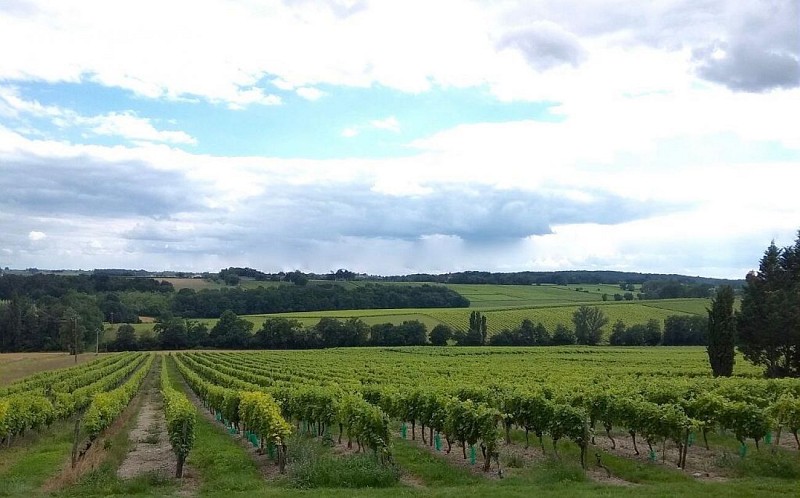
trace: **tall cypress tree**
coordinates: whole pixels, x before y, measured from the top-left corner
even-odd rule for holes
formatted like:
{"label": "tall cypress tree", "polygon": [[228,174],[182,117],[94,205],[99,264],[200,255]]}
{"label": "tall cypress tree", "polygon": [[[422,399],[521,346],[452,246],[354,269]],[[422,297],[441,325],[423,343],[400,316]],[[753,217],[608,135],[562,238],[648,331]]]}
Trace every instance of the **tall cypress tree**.
{"label": "tall cypress tree", "polygon": [[752,272],[747,275],[747,283],[743,290],[741,309],[738,315],[737,331],[739,342],[739,348],[744,357],[755,364],[764,366],[766,377],[800,376],[800,232],[794,245],[780,250],[773,241],[767,249],[761,259],[758,272]]}
{"label": "tall cypress tree", "polygon": [[733,309],[734,301],[734,292],[730,286],[723,286],[717,290],[716,294],[712,301],[711,308],[707,309],[708,315],[708,343],[707,350],[712,371],[714,376],[731,376],[733,370],[735,350],[735,338],[736,322]]}

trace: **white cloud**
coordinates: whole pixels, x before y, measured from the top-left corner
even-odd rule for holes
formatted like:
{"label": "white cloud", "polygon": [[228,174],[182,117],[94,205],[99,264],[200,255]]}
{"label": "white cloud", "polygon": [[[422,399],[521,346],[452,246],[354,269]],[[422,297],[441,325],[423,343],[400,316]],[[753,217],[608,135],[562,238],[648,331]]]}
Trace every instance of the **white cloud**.
{"label": "white cloud", "polygon": [[370,121],[370,125],[375,129],[391,131],[396,133],[400,131],[400,124],[397,119],[393,116],[389,116],[388,118],[375,120]]}
{"label": "white cloud", "polygon": [[359,135],[364,131],[374,130],[383,131],[387,131],[396,133],[400,133],[400,122],[393,116],[386,117],[388,118],[371,120],[368,123],[350,126],[342,130],[341,136],[347,138],[352,138]]}
{"label": "white cloud", "polygon": [[134,111],[113,112],[101,115],[89,116],[84,116],[70,109],[52,105],[48,106],[33,100],[27,100],[19,96],[18,89],[0,86],[0,115],[15,119],[32,117],[48,119],[55,126],[61,128],[77,127],[83,128],[89,133],[101,136],[114,136],[136,142],[141,141],[180,144],[197,144],[196,139],[182,131],[160,130],[154,127],[150,119],[137,116]]}
{"label": "white cloud", "polygon": [[34,242],[42,240],[46,238],[47,236],[44,232],[38,231],[30,231],[28,235],[29,240]]}
{"label": "white cloud", "polygon": [[234,91],[223,96],[218,97],[212,100],[218,101],[227,102],[227,107],[232,110],[242,110],[252,104],[258,104],[268,106],[280,105],[283,103],[281,97],[273,94],[266,94],[261,88],[251,88],[247,89]]}
{"label": "white cloud", "polygon": [[[193,154],[172,147],[197,142],[184,131],[160,129],[171,122],[126,109],[86,117],[63,105],[44,105],[9,86],[0,86],[0,166],[19,175],[17,185],[0,199],[0,232],[13,234],[15,256],[22,266],[43,266],[44,252],[21,257],[36,233],[45,234],[57,257],[95,267],[89,255],[105,254],[108,267],[124,252],[132,265],[257,265],[263,260],[325,271],[323,262],[372,271],[610,267],[737,276],[758,258],[739,256],[776,238],[788,244],[800,212],[794,186],[798,183],[800,91],[790,78],[797,65],[797,17],[774,18],[783,11],[732,2],[587,2],[580,0],[473,2],[455,0],[358,3],[271,0],[259,3],[203,2],[88,2],[76,4],[39,0],[23,15],[0,11],[0,45],[16,48],[0,57],[0,80],[6,85],[94,82],[154,99],[206,101],[233,110],[283,104],[282,91],[310,100],[338,98],[340,86],[417,94],[437,89],[423,104],[430,113],[447,89],[472,88],[470,98],[549,103],[546,117],[461,124],[412,141],[403,158],[320,160],[237,157],[236,149],[217,156]],[[482,247],[442,192],[456,199],[487,199],[466,206],[485,230],[511,226],[521,233],[528,228],[519,212],[559,220],[550,233],[509,241],[505,231]],[[413,122],[387,106],[347,118],[341,137],[373,138],[386,131],[419,137]],[[625,211],[633,206],[659,206],[637,219],[607,221],[612,213],[591,214],[588,221],[564,221],[563,205],[596,207],[611,198]],[[36,119],[82,132],[88,139],[111,135],[128,141],[127,146],[74,145],[36,133]],[[112,203],[103,183],[120,188],[135,173],[155,186],[145,201]],[[55,214],[48,224],[41,221],[46,203],[75,210],[81,219]],[[539,211],[531,207],[511,193],[527,192],[541,204]],[[325,199],[333,185],[353,198]],[[780,68],[761,55],[775,48]],[[178,261],[164,247],[193,256]],[[12,211],[26,205],[36,214]],[[296,235],[304,225],[315,229]]]}
{"label": "white cloud", "polygon": [[315,101],[326,95],[326,93],[316,88],[312,87],[300,87],[295,90],[298,95],[306,100]]}
{"label": "white cloud", "polygon": [[[601,84],[601,89],[635,86],[638,80],[656,81],[668,71],[677,71],[658,87],[662,88],[678,74],[687,81],[695,76],[690,47],[702,47],[737,27],[739,19],[756,14],[721,1],[695,7],[674,3],[622,7],[616,4],[554,1],[486,3],[453,0],[378,2],[343,11],[331,3],[270,1],[253,4],[212,0],[200,3],[172,2],[169,6],[155,0],[109,5],[103,2],[85,2],[75,5],[40,0],[31,2],[32,15],[0,14],[0,45],[16,47],[0,60],[0,80],[17,81],[76,82],[90,80],[107,86],[123,88],[149,98],[197,97],[238,109],[253,104],[276,105],[280,97],[265,93],[264,79],[283,90],[310,88],[320,84],[367,88],[376,85],[413,93],[426,91],[433,87],[488,87],[496,95],[510,99],[568,98]],[[646,48],[654,45],[655,37],[662,52],[678,56],[668,63]],[[629,56],[614,62],[603,53],[630,50]],[[706,10],[722,16],[725,22],[718,26],[710,22]],[[671,46],[665,42],[668,31],[676,33]],[[318,95],[314,90],[297,90],[301,96]],[[603,61],[601,73],[592,61]],[[600,83],[590,77],[602,75]],[[32,42],[19,45],[21,38]]]}
{"label": "white cloud", "polygon": [[171,131],[157,130],[151,123],[149,119],[136,117],[132,112],[112,113],[100,116],[79,119],[76,123],[90,126],[90,131],[98,135],[118,136],[133,141],[143,141],[182,144],[197,144],[196,140],[183,131]]}

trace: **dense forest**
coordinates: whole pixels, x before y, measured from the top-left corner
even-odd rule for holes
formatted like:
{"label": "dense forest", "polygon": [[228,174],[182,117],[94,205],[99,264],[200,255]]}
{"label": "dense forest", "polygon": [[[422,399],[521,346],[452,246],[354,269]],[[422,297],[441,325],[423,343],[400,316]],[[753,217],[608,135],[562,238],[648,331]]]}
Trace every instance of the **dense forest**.
{"label": "dense forest", "polygon": [[288,286],[260,287],[248,290],[237,288],[195,291],[190,289],[183,289],[176,293],[173,300],[172,311],[177,315],[190,318],[217,318],[226,310],[231,310],[238,314],[258,314],[301,311],[362,309],[461,307],[469,307],[469,300],[447,287],[434,285],[390,286],[370,283],[351,288],[346,288],[335,284],[304,286]]}

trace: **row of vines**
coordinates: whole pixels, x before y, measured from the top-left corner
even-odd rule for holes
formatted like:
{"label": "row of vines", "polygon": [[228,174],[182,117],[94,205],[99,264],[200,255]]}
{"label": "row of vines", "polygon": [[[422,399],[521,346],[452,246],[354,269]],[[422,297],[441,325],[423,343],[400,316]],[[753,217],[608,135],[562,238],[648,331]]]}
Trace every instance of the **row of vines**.
{"label": "row of vines", "polygon": [[[418,424],[424,444],[434,445],[434,440],[443,436],[448,453],[456,442],[466,459],[466,449],[479,444],[487,471],[498,456],[501,440],[510,441],[510,432],[514,427],[524,431],[527,445],[531,433],[536,436],[543,452],[545,435],[552,441],[553,454],[558,455],[557,443],[563,439],[572,440],[581,449],[581,463],[585,466],[588,446],[601,430],[615,448],[620,432],[630,438],[637,455],[643,442],[652,457],[669,443],[677,450],[677,466],[684,467],[694,433],[702,434],[706,446],[708,432],[719,429],[734,435],[743,446],[750,440],[757,446],[775,432],[777,444],[783,431],[791,432],[800,449],[800,380],[718,379],[696,376],[675,377],[654,375],[646,380],[640,375],[599,376],[579,382],[541,382],[528,380],[522,372],[507,380],[501,375],[479,375],[449,360],[446,369],[440,356],[408,354],[414,350],[397,350],[397,368],[377,368],[369,361],[374,353],[363,350],[314,355],[285,352],[253,353],[194,353],[177,355],[179,367],[192,385],[204,383],[199,392],[207,400],[209,391],[220,390],[211,406],[218,407],[226,419],[237,425],[241,417],[235,392],[261,392],[277,401],[282,417],[321,436],[329,427],[338,426],[340,440],[343,435],[384,455],[389,455],[388,418],[411,424],[412,438],[416,438]],[[417,365],[420,355],[429,358]],[[339,355],[339,361],[332,361],[332,355]]]}
{"label": "row of vines", "polygon": [[[97,403],[101,403],[107,392],[114,390],[135,372],[142,371],[146,373],[152,356],[139,353],[115,354],[83,366],[42,373],[5,387],[0,396],[0,440],[7,445],[11,444],[14,438],[22,436],[29,430],[39,430],[49,426],[57,420],[65,420],[84,411],[95,413]],[[99,396],[101,401],[96,401]]]}

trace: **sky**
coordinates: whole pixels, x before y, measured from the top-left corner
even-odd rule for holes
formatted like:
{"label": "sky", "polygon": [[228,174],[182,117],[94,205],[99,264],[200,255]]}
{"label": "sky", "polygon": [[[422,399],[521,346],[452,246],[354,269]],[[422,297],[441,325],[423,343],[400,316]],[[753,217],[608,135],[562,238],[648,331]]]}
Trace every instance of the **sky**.
{"label": "sky", "polygon": [[247,266],[270,272],[295,269],[324,273],[341,268],[377,275],[462,271],[617,270],[741,278],[756,265],[772,239],[781,247],[793,243],[800,224],[800,0],[752,1],[689,0],[638,2],[613,0],[491,1],[245,0],[103,1],[1,0],[0,9],[0,267],[61,269],[123,268],[211,272],[230,266]]}

